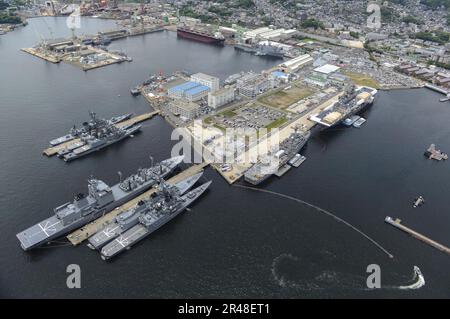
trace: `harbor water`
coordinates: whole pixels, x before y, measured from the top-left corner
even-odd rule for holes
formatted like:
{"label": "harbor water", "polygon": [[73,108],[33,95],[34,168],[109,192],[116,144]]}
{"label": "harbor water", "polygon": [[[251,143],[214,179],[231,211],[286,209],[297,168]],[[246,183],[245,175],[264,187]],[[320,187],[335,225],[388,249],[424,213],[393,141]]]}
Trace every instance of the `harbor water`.
{"label": "harbor water", "polygon": [[[217,47],[177,38],[176,33],[167,31],[118,40],[111,44],[111,49],[124,50],[134,62],[117,64],[87,72],[63,63],[52,64],[22,52],[20,48],[32,46],[42,38],[70,36],[63,17],[29,19],[29,25],[0,37],[0,268],[0,297],[62,298],[151,297],[272,297],[276,298],[385,297],[433,297],[448,298],[450,294],[450,257],[383,222],[386,216],[400,218],[405,225],[449,247],[450,207],[450,161],[430,161],[422,155],[432,142],[444,152],[450,152],[450,103],[439,103],[441,95],[426,89],[380,92],[373,106],[362,115],[368,120],[360,129],[339,127],[328,131],[315,132],[302,153],[308,158],[299,168],[292,169],[280,179],[275,177],[258,187],[303,200],[332,213],[357,228],[395,257],[390,259],[384,251],[354,229],[317,209],[283,197],[229,185],[209,167],[204,175],[213,182],[208,192],[187,213],[182,214],[135,247],[111,261],[102,261],[97,253],[83,245],[73,247],[64,242],[23,253],[15,234],[51,215],[53,208],[71,200],[74,194],[86,191],[87,178],[92,175],[112,185],[119,181],[118,170],[126,176],[138,168],[150,165],[149,154],[158,160],[170,157],[172,128],[160,116],[143,123],[143,130],[133,138],[71,163],[43,156],[42,151],[51,139],[65,134],[71,126],[87,120],[90,109],[105,118],[131,112],[139,114],[152,110],[142,96],[132,97],[129,90],[153,73],[169,74],[177,70],[206,73],[224,78],[242,70],[260,71],[281,62],[236,51],[231,47]],[[91,34],[116,27],[113,21],[84,18],[77,33]],[[81,289],[68,289],[66,267],[75,263],[81,267]],[[367,289],[367,266],[378,264],[381,270],[381,289]],[[418,266],[425,278],[425,285],[417,289],[399,289],[415,284],[413,266]],[[427,200],[420,208],[412,208],[413,199],[420,195]]]}

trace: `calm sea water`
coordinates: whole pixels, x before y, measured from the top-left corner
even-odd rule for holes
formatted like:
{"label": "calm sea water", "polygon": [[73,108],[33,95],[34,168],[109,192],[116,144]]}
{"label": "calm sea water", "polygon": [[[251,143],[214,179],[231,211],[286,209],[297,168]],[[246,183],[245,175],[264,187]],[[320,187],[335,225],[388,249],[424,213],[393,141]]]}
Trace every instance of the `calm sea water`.
{"label": "calm sea water", "polygon": [[[384,223],[384,216],[399,217],[407,225],[449,246],[450,163],[427,161],[422,154],[431,142],[450,153],[450,104],[438,102],[439,95],[424,89],[381,92],[372,108],[365,113],[369,121],[360,129],[336,129],[315,134],[303,152],[309,158],[300,168],[292,170],[281,179],[274,178],[261,187],[296,197],[328,210],[347,221],[374,239],[395,257],[390,259],[372,243],[344,224],[311,208],[276,196],[230,186],[209,168],[205,175],[213,181],[211,189],[193,208],[126,253],[107,264],[84,245],[77,247],[43,248],[27,253],[21,250],[14,234],[50,215],[53,208],[71,199],[74,193],[85,191],[87,178],[92,174],[111,184],[118,181],[117,170],[128,174],[149,163],[149,154],[159,160],[169,157],[171,127],[158,117],[146,122],[142,134],[104,151],[69,164],[55,158],[46,158],[40,154],[50,139],[64,134],[73,124],[86,121],[90,109],[105,117],[131,112],[138,114],[149,111],[149,107],[142,97],[132,97],[128,90],[150,74],[161,71],[168,74],[176,70],[199,71],[222,77],[243,70],[262,70],[279,62],[238,52],[229,47],[220,48],[180,39],[169,31],[115,41],[110,47],[124,50],[135,60],[85,73],[67,64],[54,65],[19,51],[22,47],[32,46],[41,38],[69,36],[63,18],[31,19],[29,26],[0,37],[0,297],[91,297],[95,298],[110,297],[363,297],[450,297],[450,260],[448,256],[414,239]],[[379,263],[382,273],[382,289],[371,291],[366,289],[366,266]],[[66,288],[66,265],[79,264],[82,271],[82,289]],[[115,27],[112,21],[83,19],[81,33],[90,34]],[[420,266],[427,284],[418,290],[400,290],[399,286],[413,283],[413,265]],[[411,208],[412,199],[421,193],[428,202],[419,209]]]}

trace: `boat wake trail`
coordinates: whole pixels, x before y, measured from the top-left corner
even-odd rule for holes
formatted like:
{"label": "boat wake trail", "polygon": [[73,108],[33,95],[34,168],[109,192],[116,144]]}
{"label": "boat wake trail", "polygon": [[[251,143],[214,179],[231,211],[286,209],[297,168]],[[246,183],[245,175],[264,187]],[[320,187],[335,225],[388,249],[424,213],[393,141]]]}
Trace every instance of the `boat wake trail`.
{"label": "boat wake trail", "polygon": [[369,236],[351,224],[330,212],[317,206],[304,201],[294,197],[280,193],[274,192],[269,190],[251,187],[243,185],[238,185],[236,184],[232,186],[263,192],[267,193],[285,198],[291,200],[295,201],[302,204],[312,208],[322,213],[331,217],[349,227],[364,237],[368,240],[388,256],[388,257],[393,258],[393,255],[390,253],[377,242]]}
{"label": "boat wake trail", "polygon": [[425,284],[425,279],[419,268],[420,267],[414,266],[414,273],[413,278],[412,280],[416,282],[406,286],[401,286],[397,288],[404,290],[414,289],[418,289],[424,286]]}
{"label": "boat wake trail", "polygon": [[[361,283],[365,280],[363,277],[351,275],[320,267],[320,264],[315,263],[310,260],[304,260],[291,254],[286,253],[274,258],[271,270],[273,278],[280,287],[304,291],[311,291],[338,288],[341,289],[361,289]],[[322,255],[317,257],[326,263],[326,259],[330,257]]]}

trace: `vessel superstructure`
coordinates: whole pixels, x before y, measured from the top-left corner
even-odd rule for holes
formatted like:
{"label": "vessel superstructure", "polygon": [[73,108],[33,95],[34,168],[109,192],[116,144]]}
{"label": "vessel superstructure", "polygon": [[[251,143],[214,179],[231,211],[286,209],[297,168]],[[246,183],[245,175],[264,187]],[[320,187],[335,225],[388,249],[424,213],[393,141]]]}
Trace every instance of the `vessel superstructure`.
{"label": "vessel superstructure", "polygon": [[[101,119],[97,118],[95,112],[90,112],[91,117],[91,121],[83,123],[83,127],[80,129],[73,128],[71,131],[71,135],[75,136],[80,140],[61,149],[58,154],[64,161],[68,162],[104,148],[120,141],[138,132],[142,126],[132,124],[119,127],[115,125],[118,121],[122,121],[124,117],[117,117],[110,120]],[[132,114],[128,114],[123,116],[128,118]]]}
{"label": "vessel superstructure", "polygon": [[372,104],[378,91],[376,89],[364,86],[358,86],[350,85],[345,88],[344,92],[337,101],[317,114],[311,115],[310,120],[319,124],[324,128],[328,128],[333,127],[341,123],[348,118],[363,111],[367,107]]}
{"label": "vessel superstructure", "polygon": [[274,174],[275,174],[288,163],[288,161],[295,157],[297,153],[301,150],[308,140],[311,134],[310,131],[300,131],[296,130],[295,132],[291,133],[289,137],[282,141],[278,147],[275,147],[265,154],[259,157],[257,162],[251,168],[245,172],[244,177],[245,181],[254,185],[257,185],[264,181]]}
{"label": "vessel superstructure", "polygon": [[136,174],[130,176],[116,184],[110,187],[104,182],[98,179],[92,178],[88,179],[88,195],[80,193],[75,196],[73,202],[68,202],[54,209],[54,215],[30,227],[16,235],[20,242],[21,246],[24,250],[28,250],[43,244],[64,235],[73,230],[82,226],[99,217],[103,214],[119,206],[142,193],[157,183],[160,178],[163,178],[173,171],[183,160],[183,156],[178,156],[163,161],[149,168],[139,169]]}
{"label": "vessel superstructure", "polygon": [[[139,201],[137,205],[117,215],[112,222],[102,229],[93,235],[88,240],[88,247],[92,249],[99,249],[135,225],[139,222],[139,218],[147,209],[151,207],[153,202],[158,201],[163,194],[160,192],[154,192],[149,198]],[[177,191],[178,194],[182,195],[194,185],[199,180],[203,173],[203,172],[190,176],[175,184],[173,186]]]}
{"label": "vessel superstructure", "polygon": [[200,197],[208,188],[212,181],[205,183],[184,195],[180,196],[179,192],[175,187],[171,187],[164,183],[159,184],[160,197],[156,200],[152,201],[144,213],[139,216],[139,223],[130,228],[101,249],[101,258],[105,260],[109,259],[130,248],[137,243],[148,236],[187,209],[187,207]]}
{"label": "vessel superstructure", "polygon": [[[67,134],[58,138],[54,139],[49,142],[50,146],[56,146],[74,139],[84,133],[88,131],[93,129],[99,122],[96,118],[96,114],[94,112],[90,112],[91,120],[88,122],[84,122],[80,128],[77,128],[75,124],[70,130],[68,135]],[[134,114],[132,113],[122,115],[113,117],[108,120],[102,120],[107,121],[112,124],[116,124],[120,122],[124,121],[130,118]]]}

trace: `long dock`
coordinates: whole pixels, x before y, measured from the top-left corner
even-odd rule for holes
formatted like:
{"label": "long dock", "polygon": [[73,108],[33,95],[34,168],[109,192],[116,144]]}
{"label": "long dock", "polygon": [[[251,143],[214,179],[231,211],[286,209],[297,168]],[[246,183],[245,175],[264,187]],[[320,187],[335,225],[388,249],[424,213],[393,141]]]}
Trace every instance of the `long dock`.
{"label": "long dock", "polygon": [[62,60],[58,57],[54,56],[50,54],[45,54],[38,51],[33,48],[24,48],[20,50],[22,51],[32,55],[40,58],[49,62],[54,63],[58,63]]}
{"label": "long dock", "polygon": [[394,220],[394,219],[388,216],[385,218],[385,222],[405,232],[427,244],[439,250],[448,254],[450,254],[450,248],[447,247],[411,229],[401,224],[401,221],[398,219]]}
{"label": "long dock", "polygon": [[445,95],[450,94],[450,91],[447,91],[442,88],[427,83],[426,85],[425,83],[425,87],[429,89],[440,93]]}
{"label": "long dock", "polygon": [[[310,130],[317,124],[309,119],[312,114],[317,113],[323,110],[327,107],[336,102],[343,93],[344,92],[339,92],[328,99],[310,109],[305,113],[300,116],[280,129],[279,134],[274,136],[262,137],[259,142],[262,146],[266,143],[269,145],[276,145],[278,138],[280,142],[288,137],[293,132],[295,127],[302,127],[307,130]],[[240,163],[234,163],[232,169],[229,171],[224,172],[220,169],[218,164],[211,165],[230,185],[234,183],[242,177],[245,173],[253,164],[246,162],[242,162]],[[244,158],[252,158],[251,154],[258,154],[258,145],[256,144],[243,153]],[[203,147],[213,153],[209,146],[203,145]],[[192,135],[192,132],[189,128],[187,131]]]}
{"label": "long dock", "polygon": [[[154,112],[146,113],[142,114],[125,121],[115,124],[118,127],[122,127],[128,125],[136,124],[144,121],[150,119],[156,115],[160,113],[160,111],[152,111]],[[46,148],[43,152],[43,154],[49,157],[54,155],[58,153],[60,151],[70,146],[75,143],[79,142],[81,140],[78,138],[71,140],[53,147]]]}
{"label": "long dock", "polygon": [[[68,235],[67,239],[75,246],[81,243],[100,230],[110,223],[117,215],[131,208],[136,205],[140,201],[149,198],[151,194],[157,190],[155,188],[151,188],[151,189],[136,197],[128,202],[117,208],[107,213],[101,217],[77,230]],[[200,172],[210,163],[204,162],[203,163],[194,165],[190,167],[178,174],[167,180],[168,183],[173,184],[177,183],[184,179]]]}

